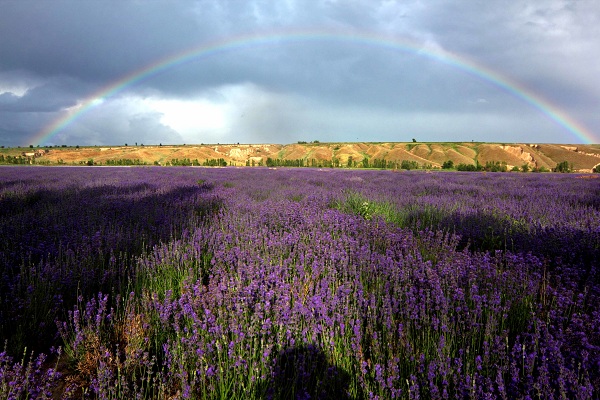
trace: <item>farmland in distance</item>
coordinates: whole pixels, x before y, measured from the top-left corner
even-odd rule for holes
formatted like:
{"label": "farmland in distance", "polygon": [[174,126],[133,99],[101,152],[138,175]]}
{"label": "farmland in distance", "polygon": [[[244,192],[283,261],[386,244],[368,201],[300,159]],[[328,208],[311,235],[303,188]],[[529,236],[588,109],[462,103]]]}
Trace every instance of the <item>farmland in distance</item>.
{"label": "farmland in distance", "polygon": [[283,145],[279,144],[195,144],[179,145],[131,143],[127,145],[109,146],[63,146],[8,148],[0,148],[0,163],[51,165],[142,165],[275,166],[361,168],[407,169],[405,165],[413,169],[439,169],[449,162],[456,167],[460,165],[469,166],[492,164],[499,164],[509,171],[513,169],[529,171],[552,171],[562,162],[575,172],[591,172],[596,166],[600,171],[600,145],[587,145],[546,144],[453,142],[449,143],[325,143],[314,141]]}

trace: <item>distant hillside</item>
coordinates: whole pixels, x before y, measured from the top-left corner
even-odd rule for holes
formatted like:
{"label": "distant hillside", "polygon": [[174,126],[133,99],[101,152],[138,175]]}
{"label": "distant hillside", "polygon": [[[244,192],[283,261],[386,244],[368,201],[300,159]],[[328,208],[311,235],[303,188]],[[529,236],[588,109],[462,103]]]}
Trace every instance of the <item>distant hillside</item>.
{"label": "distant hillside", "polygon": [[468,143],[300,143],[284,145],[272,144],[241,144],[138,146],[16,148],[0,149],[0,163],[20,157],[22,163],[49,164],[73,164],[116,165],[149,164],[170,165],[177,164],[254,166],[261,165],[336,167],[378,167],[399,168],[402,164],[427,168],[441,168],[444,163],[451,161],[456,166],[460,164],[469,165],[492,163],[505,163],[508,170],[526,165],[531,169],[543,169],[552,170],[557,164],[566,162],[577,172],[591,172],[594,167],[600,164],[600,145],[521,144]]}

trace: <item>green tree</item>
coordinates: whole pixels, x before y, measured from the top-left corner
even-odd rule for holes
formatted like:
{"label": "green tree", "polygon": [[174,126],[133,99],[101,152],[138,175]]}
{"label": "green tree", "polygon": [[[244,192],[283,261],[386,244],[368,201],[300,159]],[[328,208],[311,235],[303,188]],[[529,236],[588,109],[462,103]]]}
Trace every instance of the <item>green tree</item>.
{"label": "green tree", "polygon": [[558,163],[554,169],[553,170],[554,172],[567,173],[572,172],[573,168],[571,163],[571,166],[567,161],[563,161],[559,163]]}
{"label": "green tree", "polygon": [[452,160],[447,160],[442,164],[442,168],[445,169],[450,169],[454,168],[454,164]]}

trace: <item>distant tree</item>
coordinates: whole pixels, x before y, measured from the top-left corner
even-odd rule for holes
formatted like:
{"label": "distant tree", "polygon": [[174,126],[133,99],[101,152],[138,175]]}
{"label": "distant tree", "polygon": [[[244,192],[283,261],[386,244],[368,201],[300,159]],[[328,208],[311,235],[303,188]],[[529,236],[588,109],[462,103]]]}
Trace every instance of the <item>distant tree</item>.
{"label": "distant tree", "polygon": [[30,149],[31,148],[35,147],[33,145],[29,145]]}
{"label": "distant tree", "polygon": [[490,172],[506,172],[507,170],[507,163],[503,161],[502,162],[498,161],[487,161],[484,170]]}
{"label": "distant tree", "polygon": [[442,164],[442,168],[445,169],[450,169],[454,168],[454,164],[452,160],[447,160]]}
{"label": "distant tree", "polygon": [[521,171],[524,172],[529,172],[530,168],[528,164],[523,164],[521,167]]}
{"label": "distant tree", "polygon": [[413,138],[412,141],[414,143],[416,143],[417,142],[415,138]]}
{"label": "distant tree", "polygon": [[572,172],[573,168],[567,161],[563,161],[559,163],[558,163],[554,169],[553,170],[554,172],[567,173]]}
{"label": "distant tree", "polygon": [[593,172],[596,173],[600,173],[600,164],[598,165],[597,165],[593,168]]}
{"label": "distant tree", "polygon": [[417,162],[415,161],[402,160],[401,163],[400,168],[403,169],[407,170],[418,169],[419,166]]}
{"label": "distant tree", "polygon": [[461,163],[457,165],[456,169],[459,171],[477,171],[478,169],[478,167],[477,166],[472,164],[467,164]]}

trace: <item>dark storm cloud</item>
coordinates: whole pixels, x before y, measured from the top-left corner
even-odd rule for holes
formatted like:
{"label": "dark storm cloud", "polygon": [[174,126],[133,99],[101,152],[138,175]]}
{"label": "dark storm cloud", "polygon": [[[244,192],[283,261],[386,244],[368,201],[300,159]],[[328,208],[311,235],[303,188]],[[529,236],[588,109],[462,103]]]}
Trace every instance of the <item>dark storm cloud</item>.
{"label": "dark storm cloud", "polygon": [[0,94],[0,111],[27,112],[46,112],[59,111],[65,108],[71,107],[77,104],[77,98],[81,96],[84,92],[79,88],[77,83],[64,80],[51,80],[46,83],[27,89],[23,95],[19,96],[11,92],[7,92]]}
{"label": "dark storm cloud", "polygon": [[[126,87],[111,100],[120,104],[119,127],[91,114],[55,137],[63,140],[87,138],[100,144],[114,139],[101,124],[110,124],[112,130],[155,140],[156,135],[180,135],[183,141],[190,138],[162,123],[159,111],[121,103],[125,97],[136,103],[149,98],[193,101],[219,95],[223,88],[237,86],[260,98],[245,119],[232,119],[219,132],[229,138],[246,134],[237,141],[293,141],[312,128],[327,137],[343,139],[341,131],[359,134],[372,126],[393,135],[398,116],[414,124],[405,127],[433,135],[435,130],[459,130],[479,120],[483,135],[494,141],[503,129],[522,133],[536,124],[541,112],[484,78],[427,56],[427,52],[446,51],[486,67],[542,97],[590,127],[597,136],[600,129],[595,113],[599,104],[600,46],[600,11],[595,3],[557,0],[511,2],[499,1],[407,1],[337,0],[233,1],[204,0],[171,2],[97,1],[28,1],[2,2],[0,17],[0,111],[4,116],[4,137],[31,136],[100,89],[124,77],[185,50],[246,35],[302,30],[328,32],[365,32],[376,36],[408,39],[424,48],[424,53],[344,40],[307,40],[257,42],[228,51],[210,54],[165,70],[158,75]],[[572,141],[574,135],[554,123],[554,135]],[[361,122],[344,122],[343,112],[361,116]],[[494,128],[493,123],[522,120],[522,125],[510,123]],[[130,130],[122,124],[142,124],[145,128]],[[360,138],[348,136],[347,140],[368,140],[368,132]],[[534,134],[528,141],[544,141],[544,137]],[[228,113],[240,104],[227,104]]]}
{"label": "dark storm cloud", "polygon": [[0,69],[22,69],[40,76],[53,76],[66,75],[84,80],[100,81],[124,74],[168,53],[187,47],[199,39],[203,29],[193,18],[193,14],[185,3],[157,2],[142,3],[113,1],[91,2],[57,1],[47,2],[32,1],[28,2],[3,2],[2,7],[0,52],[11,56],[0,58]]}

